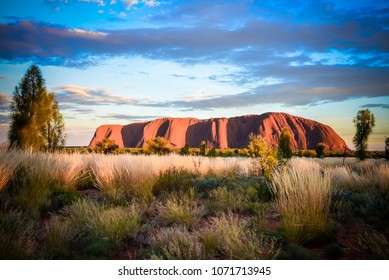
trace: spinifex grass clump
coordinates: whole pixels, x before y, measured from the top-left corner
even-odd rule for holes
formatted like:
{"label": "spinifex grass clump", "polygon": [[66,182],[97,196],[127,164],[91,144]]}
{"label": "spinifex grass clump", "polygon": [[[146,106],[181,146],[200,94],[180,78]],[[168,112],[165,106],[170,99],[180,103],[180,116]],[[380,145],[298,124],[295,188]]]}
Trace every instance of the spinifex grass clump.
{"label": "spinifex grass clump", "polygon": [[199,205],[197,201],[194,198],[194,193],[181,196],[173,195],[164,202],[159,209],[160,212],[159,216],[162,221],[168,224],[178,224],[183,225],[187,227],[194,227],[205,213],[204,207]]}
{"label": "spinifex grass clump", "polygon": [[210,222],[210,226],[204,228],[198,232],[199,239],[203,244],[207,258],[216,259],[222,258],[225,259],[270,259],[275,258],[278,253],[274,240],[256,232],[255,229],[248,228],[245,220],[241,220],[238,216],[229,213],[227,214],[220,214],[219,216],[211,218]]}
{"label": "spinifex grass clump", "polygon": [[142,160],[138,165],[134,160],[134,157],[116,156],[105,156],[97,155],[94,157],[95,161],[91,167],[92,173],[92,177],[94,181],[94,185],[106,196],[114,201],[119,201],[127,196],[131,196],[143,200],[149,201],[153,198],[152,189],[155,178],[151,170],[149,170],[142,164]]}
{"label": "spinifex grass clump", "polygon": [[181,260],[195,260],[204,259],[204,247],[198,239],[195,233],[189,232],[187,228],[181,226],[177,227],[162,228],[150,236],[151,254],[147,258],[154,259]]}
{"label": "spinifex grass clump", "polygon": [[78,200],[71,205],[66,207],[58,214],[51,217],[46,223],[43,229],[41,238],[43,246],[41,255],[45,258],[54,259],[65,259],[112,258],[119,248],[128,240],[135,237],[139,229],[141,220],[139,208],[135,205],[124,207],[112,207],[92,201],[84,200]]}
{"label": "spinifex grass clump", "polygon": [[214,189],[209,192],[207,202],[206,201],[207,210],[212,214],[219,212],[234,212],[243,209],[245,205],[248,201],[248,198],[237,191],[230,190],[225,187],[221,187]]}
{"label": "spinifex grass clump", "polygon": [[29,259],[34,257],[36,243],[35,240],[35,230],[36,218],[25,212],[14,210],[8,211],[0,211],[0,259]]}
{"label": "spinifex grass clump", "polygon": [[325,170],[321,170],[318,163],[299,159],[293,159],[286,170],[280,172],[276,172],[273,179],[274,189],[276,196],[275,205],[281,215],[282,226],[285,232],[287,240],[291,243],[303,244],[316,238],[328,230],[328,221],[331,199],[331,174]]}
{"label": "spinifex grass clump", "polygon": [[0,152],[0,193],[4,190],[12,179],[13,176],[15,171],[19,165],[24,159],[27,155],[26,153],[18,152],[15,151],[11,153],[10,152],[4,153],[6,152]]}
{"label": "spinifex grass clump", "polygon": [[81,200],[74,203],[65,210],[65,212],[69,217],[74,227],[78,228],[83,235],[92,235],[99,238],[113,240],[118,246],[125,238],[133,238],[136,234],[140,225],[140,215],[138,207],[135,205],[128,207],[114,207],[110,208],[104,205],[99,205],[94,202],[85,200]]}

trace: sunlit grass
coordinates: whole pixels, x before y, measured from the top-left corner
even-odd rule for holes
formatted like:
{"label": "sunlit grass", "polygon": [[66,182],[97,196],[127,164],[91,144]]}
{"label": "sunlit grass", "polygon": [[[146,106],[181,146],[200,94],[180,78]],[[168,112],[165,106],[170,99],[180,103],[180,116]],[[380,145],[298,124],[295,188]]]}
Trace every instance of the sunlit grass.
{"label": "sunlit grass", "polygon": [[275,204],[277,209],[281,215],[282,224],[287,240],[292,243],[302,244],[313,239],[327,230],[331,199],[331,173],[326,170],[322,170],[317,162],[309,161],[301,159],[293,159],[286,170],[275,173],[273,179],[276,198]]}

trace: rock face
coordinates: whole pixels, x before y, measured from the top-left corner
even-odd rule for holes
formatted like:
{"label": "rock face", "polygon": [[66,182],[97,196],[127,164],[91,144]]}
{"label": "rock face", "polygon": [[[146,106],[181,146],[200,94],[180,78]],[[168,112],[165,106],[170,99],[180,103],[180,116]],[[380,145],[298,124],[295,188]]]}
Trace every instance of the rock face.
{"label": "rock face", "polygon": [[259,115],[250,115],[238,117],[226,118],[216,118],[201,120],[194,118],[162,118],[147,122],[129,124],[124,126],[120,125],[105,125],[98,127],[89,145],[92,149],[98,142],[105,138],[110,138],[115,140],[119,147],[144,147],[147,140],[160,136],[168,140],[170,147],[175,148],[180,148],[187,144],[191,147],[199,147],[201,141],[206,141],[208,148],[243,148],[248,146],[250,133],[259,134],[265,137],[270,144],[274,147],[278,147],[278,140],[282,130],[285,126],[290,130],[292,138],[292,149],[314,149],[315,145],[320,142],[324,143],[329,150],[338,151],[342,151],[348,149],[344,140],[330,127],[318,122],[284,113],[266,113]]}

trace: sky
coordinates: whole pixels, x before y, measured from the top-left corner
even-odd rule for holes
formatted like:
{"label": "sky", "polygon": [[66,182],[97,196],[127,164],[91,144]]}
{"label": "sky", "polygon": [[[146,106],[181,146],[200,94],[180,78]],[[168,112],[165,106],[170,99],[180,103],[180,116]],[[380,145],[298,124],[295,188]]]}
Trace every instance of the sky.
{"label": "sky", "polygon": [[355,149],[352,140],[355,130],[353,119],[359,110],[369,108],[376,118],[376,125],[369,139],[369,149],[383,151],[385,136],[389,136],[389,1],[347,0],[319,0],[313,1],[291,0],[211,1],[137,0],[1,0],[0,5],[0,143],[6,140],[10,121],[9,107],[15,87],[32,64],[38,65],[42,72],[48,90],[55,93],[65,120],[67,146],[88,145],[97,127],[103,124],[126,124],[163,117],[195,117],[200,119],[220,117],[230,117],[269,112],[284,112],[321,122],[331,126],[346,142],[350,149]]}

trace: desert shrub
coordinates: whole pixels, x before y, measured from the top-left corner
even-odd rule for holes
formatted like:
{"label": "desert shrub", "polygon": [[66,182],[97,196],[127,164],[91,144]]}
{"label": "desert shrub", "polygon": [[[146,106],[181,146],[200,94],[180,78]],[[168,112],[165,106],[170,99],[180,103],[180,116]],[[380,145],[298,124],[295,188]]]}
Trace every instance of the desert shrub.
{"label": "desert shrub", "polygon": [[89,236],[83,240],[85,249],[83,250],[83,254],[81,257],[84,259],[110,259],[114,256],[117,246],[117,244],[111,239],[106,238],[102,238],[98,236]]}
{"label": "desert shrub", "polygon": [[259,135],[250,134],[250,141],[248,147],[249,152],[252,157],[257,158],[260,165],[262,175],[271,176],[273,170],[277,163],[277,159],[276,152],[272,148],[265,138]]}
{"label": "desert shrub", "polygon": [[163,228],[161,229],[150,237],[150,243],[152,247],[151,253],[148,258],[155,259],[180,260],[195,260],[204,259],[204,249],[201,243],[195,234],[191,233],[184,227],[172,227],[170,228]]}
{"label": "desert shrub", "polygon": [[163,171],[161,171],[153,187],[153,193],[157,195],[162,193],[171,192],[184,193],[189,191],[193,188],[195,180],[197,175],[183,168],[174,167]]}
{"label": "desert shrub", "polygon": [[276,197],[275,201],[276,207],[281,215],[281,222],[287,238],[290,243],[294,243],[301,244],[313,239],[328,229],[327,224],[331,202],[331,174],[326,171],[322,171],[317,163],[304,160],[305,159],[292,159],[291,163],[288,168],[281,172],[276,172],[273,177],[273,187]]}
{"label": "desert shrub", "polygon": [[218,155],[218,153],[216,149],[214,148],[212,148],[208,151],[207,156],[210,157],[217,157]]}
{"label": "desert shrub", "polygon": [[104,138],[104,139],[96,143],[96,149],[95,147],[96,152],[100,153],[109,154],[117,152],[117,151],[119,148],[120,147],[116,144],[114,139],[106,138]]}
{"label": "desert shrub", "polygon": [[236,191],[230,190],[225,187],[222,187],[211,190],[209,193],[206,203],[207,210],[212,214],[219,212],[234,212],[242,210],[246,202],[248,202],[247,198],[240,193]]}
{"label": "desert shrub", "polygon": [[146,150],[148,153],[161,155],[165,155],[170,153],[172,151],[167,147],[168,143],[168,142],[165,138],[158,136],[156,138],[150,139],[146,141]]}
{"label": "desert shrub", "polygon": [[187,227],[194,227],[202,217],[205,213],[204,207],[198,205],[197,200],[193,199],[193,195],[186,195],[182,196],[172,195],[159,207],[159,218],[164,222],[168,224],[174,224],[183,225]]}
{"label": "desert shrub", "polygon": [[184,147],[183,146],[180,150],[180,155],[188,155],[190,154],[189,145],[187,144],[185,144]]}
{"label": "desert shrub", "polygon": [[245,221],[240,220],[240,219],[230,213],[228,214],[222,214],[210,220],[211,225],[203,229],[198,232],[199,238],[203,244],[207,258],[244,259],[272,259],[277,255],[278,251],[275,242],[271,239],[262,235],[257,235],[254,231],[249,229],[244,226]]}
{"label": "desert shrub", "polygon": [[279,157],[289,159],[292,157],[291,140],[291,135],[289,129],[285,127],[285,128],[282,129],[279,139],[278,147],[278,151]]}
{"label": "desert shrub", "polygon": [[57,189],[53,191],[51,195],[48,199],[50,202],[48,206],[45,210],[48,211],[55,211],[60,209],[66,206],[71,204],[79,199],[80,199],[84,196],[81,193],[75,190]]}
{"label": "desert shrub", "polygon": [[249,197],[252,202],[259,200],[268,201],[272,201],[274,198],[274,194],[271,185],[268,181],[261,177],[251,177],[249,178],[248,179],[248,185],[246,188],[245,192]]}
{"label": "desert shrub", "polygon": [[36,218],[31,216],[26,212],[15,210],[8,211],[0,211],[0,259],[4,260],[9,259],[30,259],[34,257],[36,245],[35,240],[35,230]]}
{"label": "desert shrub", "polygon": [[389,241],[387,237],[383,234],[379,232],[375,231],[365,231],[360,234],[358,244],[357,250],[361,253],[362,258],[367,259],[378,259],[389,260]]}
{"label": "desert shrub", "polygon": [[326,147],[324,143],[319,143],[315,146],[315,150],[317,157],[322,158],[320,157],[324,157],[325,153],[325,149]]}

